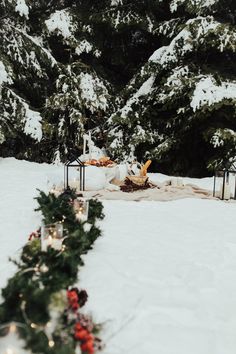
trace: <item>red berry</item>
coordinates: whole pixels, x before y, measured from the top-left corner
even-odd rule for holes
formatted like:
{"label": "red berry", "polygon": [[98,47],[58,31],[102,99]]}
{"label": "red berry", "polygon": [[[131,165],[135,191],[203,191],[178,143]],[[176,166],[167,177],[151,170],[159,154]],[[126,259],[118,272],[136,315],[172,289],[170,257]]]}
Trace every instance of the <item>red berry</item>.
{"label": "red berry", "polygon": [[82,340],[80,341],[86,340],[88,333],[85,329],[81,329],[81,330],[75,332],[75,335],[76,339]]}
{"label": "red berry", "polygon": [[93,342],[87,342],[83,344],[82,343],[81,348],[82,352],[90,354],[94,354],[95,351],[93,346]]}
{"label": "red berry", "polygon": [[79,331],[79,330],[83,329],[83,328],[80,323],[76,323],[74,327],[75,331]]}

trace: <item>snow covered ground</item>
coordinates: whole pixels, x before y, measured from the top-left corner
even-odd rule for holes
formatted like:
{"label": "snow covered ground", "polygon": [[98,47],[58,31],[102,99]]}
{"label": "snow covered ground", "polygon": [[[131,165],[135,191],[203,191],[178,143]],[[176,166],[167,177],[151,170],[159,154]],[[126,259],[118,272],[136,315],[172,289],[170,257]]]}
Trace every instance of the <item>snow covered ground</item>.
{"label": "snow covered ground", "polygon": [[101,225],[104,231],[104,237],[98,240],[94,249],[84,258],[86,266],[81,271],[80,282],[89,292],[90,297],[88,305],[96,320],[104,323],[104,340],[107,345],[106,354],[120,354],[124,353],[137,354],[234,354],[236,346],[236,239],[235,235],[236,221],[235,217],[236,205],[204,200],[185,199],[171,202],[140,202],[104,201],[106,219]]}
{"label": "snow covered ground", "polygon": [[[228,203],[212,200],[184,199],[170,202],[147,202],[103,201],[106,217],[100,224],[103,231],[103,237],[97,240],[93,250],[84,257],[85,264],[80,273],[80,287],[86,288],[89,294],[89,300],[85,310],[92,313],[96,322],[103,323],[102,337],[106,345],[103,354],[235,354],[236,341],[236,242],[235,232],[236,226],[236,203]],[[27,235],[40,224],[40,215],[34,213],[36,188],[48,188],[47,182],[48,176],[55,175],[59,182],[63,175],[62,167],[35,164],[13,159],[0,159],[0,239],[1,243],[0,254],[0,287],[4,286],[8,277],[13,273],[14,269],[7,261],[7,257],[12,255],[25,243]],[[190,180],[199,186],[211,189],[212,179]],[[152,176],[161,182],[166,176]]]}
{"label": "snow covered ground", "polygon": [[27,242],[27,236],[39,226],[41,222],[41,218],[39,214],[34,212],[37,204],[33,198],[37,195],[36,189],[48,189],[47,181],[50,175],[61,172],[63,178],[63,172],[60,168],[53,166],[49,166],[45,164],[36,164],[24,161],[19,161],[12,158],[4,159],[0,158],[0,275],[0,289],[6,284],[7,277],[14,272],[14,265],[8,262],[9,256],[15,256],[20,248]]}

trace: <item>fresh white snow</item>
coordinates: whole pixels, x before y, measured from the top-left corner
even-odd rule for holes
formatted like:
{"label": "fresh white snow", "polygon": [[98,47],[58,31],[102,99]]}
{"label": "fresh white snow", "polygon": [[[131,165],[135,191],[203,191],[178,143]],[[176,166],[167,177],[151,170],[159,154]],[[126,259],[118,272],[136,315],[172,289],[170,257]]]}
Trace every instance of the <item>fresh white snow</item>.
{"label": "fresh white snow", "polygon": [[182,0],[172,0],[170,6],[171,13],[177,11],[178,7],[182,5],[186,5],[187,2],[188,6],[190,2],[190,6],[194,6],[200,13],[201,9],[202,9],[210,7],[220,1],[218,0],[188,0],[190,1]]}
{"label": "fresh white snow", "polygon": [[54,166],[49,166],[45,164],[36,164],[24,161],[19,161],[12,158],[4,159],[0,157],[0,238],[1,242],[0,253],[0,289],[4,286],[8,277],[13,274],[14,266],[8,262],[8,257],[13,256],[17,256],[19,248],[23,246],[27,241],[27,236],[39,226],[41,222],[41,216],[33,211],[37,205],[36,201],[33,199],[38,193],[35,189],[47,189],[47,181],[57,168]]}
{"label": "fresh white snow", "polygon": [[45,23],[49,32],[52,32],[57,31],[65,38],[73,37],[72,36],[72,29],[73,31],[72,19],[71,15],[65,10],[58,10],[50,16],[48,20],[45,21]]}
{"label": "fresh white snow", "polygon": [[[188,28],[186,27],[172,40],[169,46],[165,46],[160,48],[153,53],[149,59],[149,61],[165,66],[170,62],[176,62],[178,58],[178,54],[180,51],[182,56],[186,53],[191,51],[193,49],[192,40],[192,35]],[[181,41],[181,46],[179,49],[179,44]]]}
{"label": "fresh white snow", "polygon": [[42,139],[42,126],[41,122],[42,118],[39,112],[31,110],[28,105],[28,104],[25,103],[24,105],[25,109],[25,121],[24,132],[28,135],[29,135],[36,140],[39,141]]}
{"label": "fresh white snow", "polygon": [[121,0],[111,0],[111,6],[116,6],[124,4],[123,3],[123,1]]}
{"label": "fresh white snow", "polygon": [[[15,98],[17,103],[20,103],[21,107],[21,112],[24,117],[23,121],[24,125],[24,133],[30,136],[37,141],[40,141],[42,138],[42,126],[41,122],[42,118],[39,112],[35,111],[31,109],[30,108],[27,102],[19,96],[12,90],[10,90],[11,94]],[[16,109],[16,105],[13,106],[14,112]]]}
{"label": "fresh white snow", "polygon": [[[106,217],[100,224],[104,235],[96,241],[93,250],[83,257],[86,266],[81,268],[79,286],[88,290],[89,300],[85,310],[93,314],[95,321],[103,324],[101,336],[107,345],[102,354],[235,354],[236,340],[236,240],[235,236],[236,220],[236,204],[212,200],[185,199],[171,202],[147,202],[103,201]],[[1,198],[0,203],[0,233],[1,237],[0,260],[0,287],[4,286],[8,277],[14,272],[14,266],[8,263],[7,257],[16,255],[16,251],[25,243],[28,234],[40,225],[40,215],[34,212],[36,188],[48,189],[47,180],[61,182],[63,175],[63,166],[30,163],[11,159],[0,159]],[[204,179],[183,179],[187,182],[191,182],[208,189],[212,188],[212,178]],[[163,181],[170,177],[158,174],[149,174],[152,180]]]}
{"label": "fresh white snow", "polygon": [[79,55],[85,52],[86,53],[87,53],[91,52],[92,48],[93,48],[91,44],[92,43],[90,43],[85,39],[83,40],[82,40],[76,48],[75,51],[76,54]]}
{"label": "fresh white snow", "polygon": [[1,60],[0,63],[0,87],[1,89],[1,85],[5,82],[7,82],[11,83],[11,80],[6,70],[4,63]]}
{"label": "fresh white snow", "polygon": [[88,305],[96,320],[104,325],[103,339],[107,345],[104,354],[119,354],[123,353],[138,354],[148,353],[175,354],[234,354],[236,343],[235,335],[236,323],[236,241],[234,233],[236,205],[212,201],[186,199],[168,203],[154,202],[104,202],[106,218],[101,224],[105,235],[96,242],[94,250],[84,257],[85,265],[80,274],[80,285],[87,289],[90,295]]}
{"label": "fresh white snow", "polygon": [[26,17],[28,19],[29,12],[29,8],[26,4],[25,0],[17,0],[17,5],[16,3],[15,11],[19,13],[21,15],[19,16]]}
{"label": "fresh white snow", "polygon": [[25,36],[29,39],[43,51],[51,62],[52,67],[53,66],[57,64],[57,62],[55,58],[52,55],[43,45],[42,38],[38,37],[35,36],[35,37],[29,35],[25,32],[21,31],[18,29],[17,30],[19,31]]}
{"label": "fresh white snow", "polygon": [[190,105],[194,111],[195,111],[205,105],[210,106],[221,101],[225,99],[232,99],[236,100],[236,82],[222,82],[221,84],[217,84],[215,80],[211,75],[207,77],[203,77],[196,85]]}
{"label": "fresh white snow", "polygon": [[79,76],[80,80],[80,82],[81,96],[84,101],[84,102],[92,112],[99,108],[105,111],[107,110],[108,104],[107,100],[108,96],[109,96],[108,91],[103,82],[97,77],[91,75],[91,74],[82,72]]}
{"label": "fresh white snow", "polygon": [[132,111],[132,106],[136,103],[137,103],[139,99],[141,96],[145,96],[151,93],[153,89],[153,85],[155,81],[155,76],[153,75],[151,75],[142,85],[134,95],[129,99],[124,107],[120,110],[121,116],[121,117],[125,118],[130,111]]}

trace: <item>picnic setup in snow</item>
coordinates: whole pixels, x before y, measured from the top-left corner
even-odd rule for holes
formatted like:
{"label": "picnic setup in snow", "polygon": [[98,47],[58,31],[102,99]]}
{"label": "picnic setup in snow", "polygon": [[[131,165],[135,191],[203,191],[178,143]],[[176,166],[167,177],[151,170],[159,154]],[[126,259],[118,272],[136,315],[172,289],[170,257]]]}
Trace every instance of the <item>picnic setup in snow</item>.
{"label": "picnic setup in snow", "polygon": [[188,182],[185,178],[177,177],[158,178],[161,174],[147,172],[152,163],[150,159],[142,163],[135,160],[131,162],[118,162],[110,158],[104,149],[99,148],[94,144],[90,132],[83,135],[83,154],[77,157],[74,156],[65,163],[64,170],[64,183],[56,184],[51,182],[52,187],[50,191],[55,194],[60,194],[62,190],[73,189],[78,193],[83,192],[84,197],[91,198],[95,197],[97,198],[113,200],[151,200],[164,201],[175,200],[185,198],[193,198],[231,200],[236,200],[236,169],[233,163],[227,168],[223,168],[215,171],[212,190],[203,188]]}

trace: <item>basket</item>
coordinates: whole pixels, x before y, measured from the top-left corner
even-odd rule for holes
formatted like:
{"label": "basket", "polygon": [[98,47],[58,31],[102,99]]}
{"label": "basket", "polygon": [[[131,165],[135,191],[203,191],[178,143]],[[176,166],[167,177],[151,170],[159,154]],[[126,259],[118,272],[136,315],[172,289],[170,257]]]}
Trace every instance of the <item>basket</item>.
{"label": "basket", "polygon": [[148,179],[148,177],[146,176],[127,176],[126,178],[135,184],[139,186],[144,186],[146,183]]}

